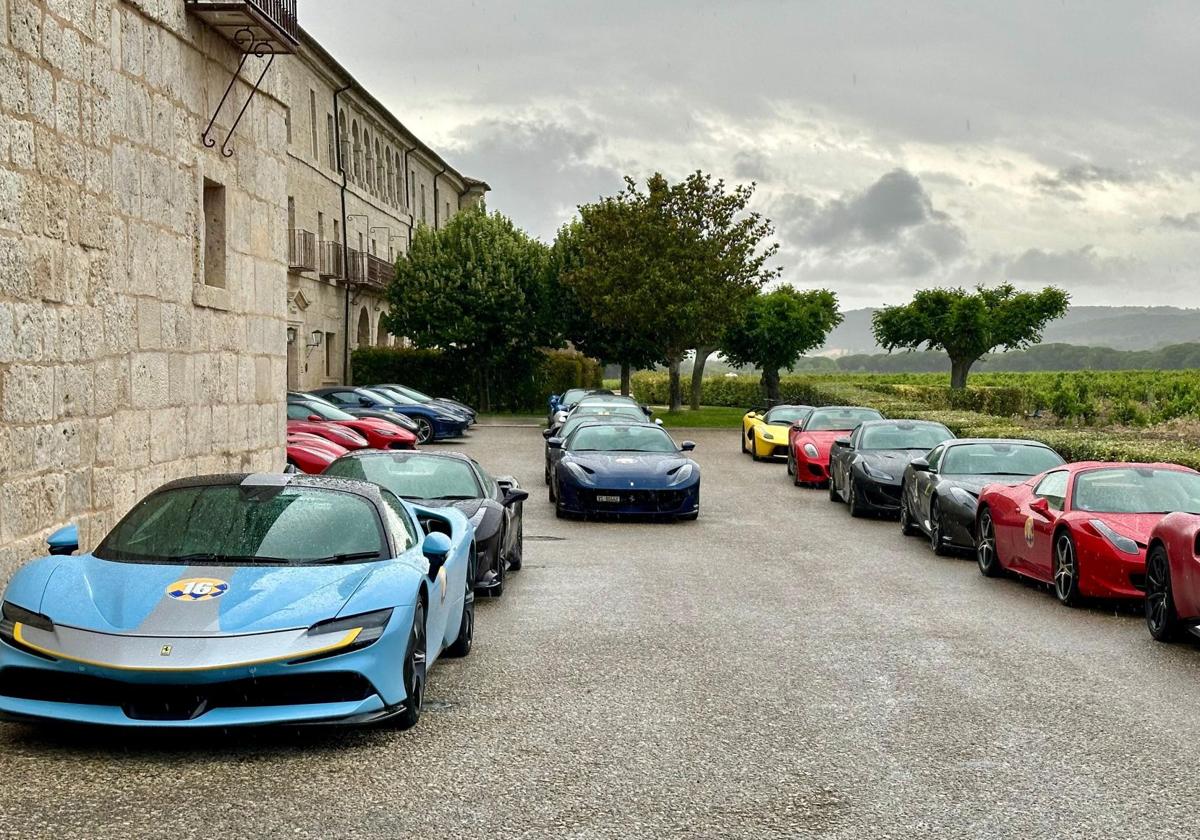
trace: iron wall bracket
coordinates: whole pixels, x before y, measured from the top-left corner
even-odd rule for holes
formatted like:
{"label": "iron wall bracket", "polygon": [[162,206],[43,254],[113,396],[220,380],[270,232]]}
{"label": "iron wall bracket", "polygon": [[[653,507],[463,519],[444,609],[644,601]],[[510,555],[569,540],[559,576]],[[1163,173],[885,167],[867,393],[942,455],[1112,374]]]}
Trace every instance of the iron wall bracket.
{"label": "iron wall bracket", "polygon": [[212,133],[215,123],[238,80],[248,60],[252,56],[260,60],[269,55],[263,68],[229,130],[221,144],[221,152],[224,157],[233,157],[234,151],[231,142],[233,136],[251,102],[260,89],[264,79],[273,64],[275,57],[275,52],[267,52],[271,45],[265,41],[255,41],[252,30],[244,27],[235,34],[234,43],[242,52],[240,61],[221,99],[201,137],[203,145],[207,148],[217,147],[217,142]]}

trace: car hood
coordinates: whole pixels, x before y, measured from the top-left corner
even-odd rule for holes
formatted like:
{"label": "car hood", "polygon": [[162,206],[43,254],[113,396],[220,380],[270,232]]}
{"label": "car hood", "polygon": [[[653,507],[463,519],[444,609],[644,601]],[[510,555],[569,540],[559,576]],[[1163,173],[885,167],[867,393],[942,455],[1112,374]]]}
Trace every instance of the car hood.
{"label": "car hood", "polygon": [[688,486],[699,479],[698,465],[676,453],[643,453],[628,452],[606,454],[570,453],[570,460],[592,471],[588,478],[594,483],[615,483],[623,487],[659,488],[669,486],[674,471],[688,463],[693,464],[693,475],[679,486]]}
{"label": "car hood", "polygon": [[958,487],[977,497],[981,494],[982,490],[989,485],[999,485],[1013,487],[1028,481],[1029,476],[987,474],[965,475],[943,476],[941,480],[946,487]]}
{"label": "car hood", "polygon": [[788,436],[789,425],[767,424],[761,424],[759,427],[759,434],[765,434],[769,433],[775,441],[786,441]]}
{"label": "car hood", "polygon": [[[294,420],[288,420],[287,425],[287,433],[298,433],[315,435],[323,440],[328,440],[330,435],[337,438],[338,444],[346,448],[363,448],[367,442],[350,427],[337,423]],[[349,432],[352,437],[345,437],[336,433],[340,431]]]}
{"label": "car hood", "polygon": [[888,473],[899,479],[910,462],[916,458],[920,457],[925,453],[915,450],[867,450],[859,453],[861,460],[874,468]]}
{"label": "car hood", "polygon": [[1122,513],[1091,513],[1084,511],[1076,511],[1076,515],[1085,516],[1089,519],[1097,519],[1107,524],[1115,531],[1133,539],[1143,547],[1147,546],[1152,532],[1163,518],[1165,514],[1155,513],[1136,514]]}
{"label": "car hood", "polygon": [[800,431],[796,437],[796,444],[801,447],[806,443],[811,443],[816,447],[821,458],[827,458],[835,440],[842,437],[849,437],[853,431],[822,431],[816,432]]}
{"label": "car hood", "polygon": [[[99,559],[90,555],[65,557],[49,577],[38,609],[58,624],[104,633],[173,636],[258,633],[307,627],[336,616],[357,589],[385,563],[296,567],[224,567],[123,563]],[[172,597],[188,579],[204,579],[227,584],[227,589],[218,597],[195,599]]]}
{"label": "car hood", "polygon": [[470,520],[484,504],[484,499],[480,498],[463,500],[450,500],[434,499],[430,500],[418,499],[409,499],[413,503],[432,509],[452,507],[457,510]]}

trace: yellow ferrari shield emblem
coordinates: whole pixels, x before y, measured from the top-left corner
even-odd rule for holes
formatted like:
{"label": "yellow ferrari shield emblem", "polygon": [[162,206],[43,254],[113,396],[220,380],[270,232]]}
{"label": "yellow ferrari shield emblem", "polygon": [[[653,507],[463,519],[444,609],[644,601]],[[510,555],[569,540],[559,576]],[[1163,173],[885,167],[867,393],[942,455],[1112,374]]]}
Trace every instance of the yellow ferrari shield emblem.
{"label": "yellow ferrari shield emblem", "polygon": [[1034,545],[1034,518],[1031,516],[1026,519],[1024,527],[1024,536],[1027,544],[1031,549]]}

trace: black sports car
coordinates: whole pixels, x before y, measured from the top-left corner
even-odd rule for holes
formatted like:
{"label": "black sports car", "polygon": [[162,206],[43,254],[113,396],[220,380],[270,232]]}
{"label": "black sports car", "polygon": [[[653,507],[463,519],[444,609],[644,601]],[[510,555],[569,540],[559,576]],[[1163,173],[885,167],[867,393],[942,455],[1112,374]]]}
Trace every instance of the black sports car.
{"label": "black sports car", "polygon": [[506,570],[519,570],[522,564],[523,546],[523,503],[530,495],[511,477],[493,478],[473,459],[461,454],[408,451],[385,451],[360,450],[340,458],[326,469],[325,475],[368,481],[386,488],[399,497],[427,507],[453,506],[466,516],[474,527],[475,559],[472,573],[475,590],[497,597],[502,595]]}
{"label": "black sports car", "polygon": [[941,423],[901,419],[864,421],[850,436],[836,439],[830,453],[830,497],[832,501],[848,503],[851,515],[856,517],[869,513],[893,515],[899,512],[902,481],[906,467],[913,458],[928,452],[939,444],[955,436]]}
{"label": "black sports car", "polygon": [[1035,441],[1004,439],[954,439],[937,446],[924,457],[912,461],[904,472],[900,506],[900,523],[904,535],[927,534],[935,554],[945,554],[954,549],[972,550],[975,544],[975,524],[979,493],[988,484],[1017,485],[1033,476],[1063,463],[1063,458],[1051,448]]}

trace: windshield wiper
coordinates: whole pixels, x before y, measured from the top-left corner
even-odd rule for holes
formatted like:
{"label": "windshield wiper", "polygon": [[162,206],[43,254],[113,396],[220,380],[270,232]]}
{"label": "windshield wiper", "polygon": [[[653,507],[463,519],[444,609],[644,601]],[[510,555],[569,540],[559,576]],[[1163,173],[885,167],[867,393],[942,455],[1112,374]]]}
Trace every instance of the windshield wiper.
{"label": "windshield wiper", "polygon": [[287,564],[288,560],[284,558],[265,556],[241,556],[199,552],[170,558],[171,562],[192,564],[201,563],[218,565],[231,564],[260,564],[264,565]]}
{"label": "windshield wiper", "polygon": [[353,562],[361,560],[377,559],[381,556],[379,551],[361,551],[363,552],[344,553],[316,559],[317,560],[307,561],[307,564],[337,564]]}
{"label": "windshield wiper", "polygon": [[442,495],[444,496],[433,497],[429,500],[444,500],[449,501],[472,500],[480,497],[473,495]]}

